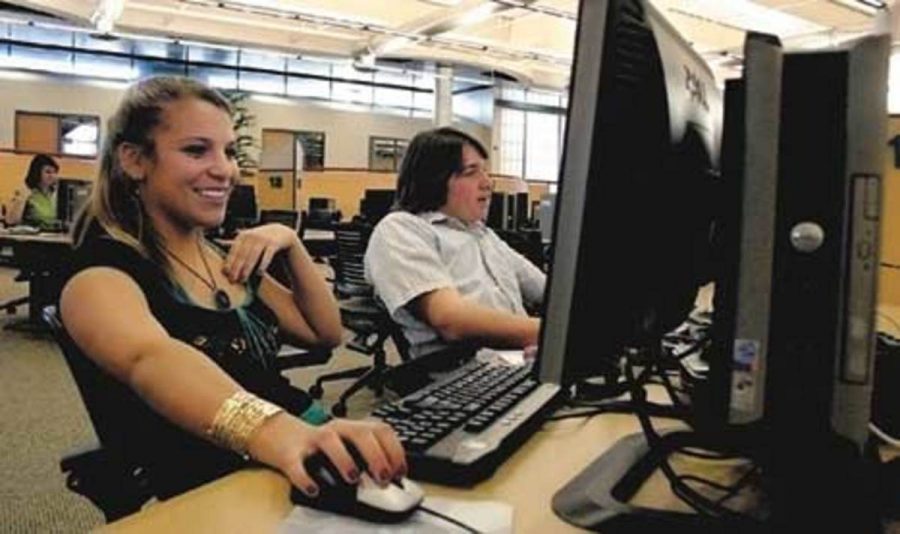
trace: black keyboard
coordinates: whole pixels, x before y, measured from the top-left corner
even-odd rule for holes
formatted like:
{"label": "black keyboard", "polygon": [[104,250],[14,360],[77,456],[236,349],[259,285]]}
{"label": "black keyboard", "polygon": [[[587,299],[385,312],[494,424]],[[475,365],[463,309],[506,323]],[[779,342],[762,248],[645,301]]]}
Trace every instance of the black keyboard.
{"label": "black keyboard", "polygon": [[475,359],[437,381],[399,400],[377,408],[371,415],[394,427],[406,449],[411,478],[451,485],[471,485],[489,477],[504,460],[538,428],[559,395],[560,386],[541,383],[532,376],[532,364],[514,366]]}

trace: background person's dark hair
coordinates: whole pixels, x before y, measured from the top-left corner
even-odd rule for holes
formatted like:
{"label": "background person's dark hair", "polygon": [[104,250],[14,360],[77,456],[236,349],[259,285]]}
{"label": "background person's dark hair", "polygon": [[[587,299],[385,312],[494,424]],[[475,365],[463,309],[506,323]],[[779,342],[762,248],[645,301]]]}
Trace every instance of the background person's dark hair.
{"label": "background person's dark hair", "polygon": [[28,188],[32,190],[39,188],[41,181],[41,176],[43,168],[47,166],[54,168],[58,173],[59,169],[59,166],[55,160],[48,155],[42,154],[36,154],[31,160],[25,179],[25,183]]}
{"label": "background person's dark hair", "polygon": [[402,162],[398,176],[396,205],[398,209],[414,213],[437,210],[447,202],[447,183],[452,175],[462,170],[462,151],[464,144],[473,147],[483,158],[488,159],[488,154],[483,145],[472,136],[450,127],[444,127],[418,133],[411,141]]}

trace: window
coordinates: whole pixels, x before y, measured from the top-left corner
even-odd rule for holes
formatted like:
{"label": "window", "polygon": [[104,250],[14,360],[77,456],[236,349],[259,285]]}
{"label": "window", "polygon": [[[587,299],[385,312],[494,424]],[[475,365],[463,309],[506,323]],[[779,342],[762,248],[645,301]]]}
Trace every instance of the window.
{"label": "window", "polygon": [[276,51],[255,50],[225,45],[189,42],[157,37],[107,39],[79,30],[69,30],[62,27],[44,28],[16,22],[0,22],[0,34],[7,40],[0,49],[0,70],[10,68],[42,72],[53,75],[72,75],[99,79],[129,81],[155,75],[176,75],[196,78],[216,88],[324,101],[358,111],[375,111],[414,117],[431,118],[434,104],[434,77],[432,73],[408,73],[394,69],[389,72],[360,70],[342,61],[325,58],[288,56]]}
{"label": "window", "polygon": [[95,116],[42,113],[36,113],[17,111],[15,119],[16,126],[15,137],[16,151],[97,157],[99,143],[99,118]]}
{"label": "window", "polygon": [[369,169],[379,171],[392,171],[396,172],[399,168],[408,146],[408,140],[393,138],[371,136],[369,142]]}
{"label": "window", "polygon": [[313,131],[297,131],[296,136],[298,144],[302,147],[303,157],[303,170],[323,170],[324,168],[325,133]]}
{"label": "window", "polygon": [[505,107],[497,107],[500,117],[499,126],[500,148],[498,172],[502,174],[522,177],[528,180],[552,182],[557,181],[564,137],[565,117],[559,114],[535,111],[527,111]]}
{"label": "window", "polygon": [[497,170],[500,174],[514,176],[524,176],[525,115],[524,111],[499,106],[500,140],[499,164]]}

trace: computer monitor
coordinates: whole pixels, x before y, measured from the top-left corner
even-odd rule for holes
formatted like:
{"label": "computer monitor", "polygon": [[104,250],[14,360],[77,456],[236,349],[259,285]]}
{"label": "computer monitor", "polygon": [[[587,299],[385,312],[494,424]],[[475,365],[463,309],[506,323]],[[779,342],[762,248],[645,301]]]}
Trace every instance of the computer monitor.
{"label": "computer monitor", "polygon": [[72,225],[78,215],[90,198],[91,191],[93,186],[92,182],[84,180],[65,178],[60,178],[57,183],[57,219],[67,228]]}
{"label": "computer monitor", "polygon": [[517,229],[529,225],[532,217],[532,215],[529,211],[529,196],[527,192],[520,192],[515,194],[515,214],[516,221],[513,229]]}
{"label": "computer monitor", "polygon": [[[539,358],[541,379],[567,384],[617,366],[621,354],[658,351],[663,334],[686,318],[701,282],[716,281],[714,340],[708,359],[711,393],[701,404],[714,405],[701,439],[721,437],[729,454],[737,451],[735,438],[751,438],[743,443],[762,464],[773,516],[778,526],[843,514],[856,518],[867,506],[859,457],[852,452],[867,421],[872,369],[872,335],[878,243],[878,216],[885,135],[888,37],[862,39],[834,50],[787,54],[779,68],[780,48],[774,40],[752,35],[747,48],[747,75],[742,89],[730,87],[727,133],[740,138],[725,140],[724,180],[716,177],[722,102],[707,67],[646,0],[581,1],[550,276]],[[640,513],[653,524],[674,526],[655,511],[641,510],[613,496],[620,474],[633,490],[640,486],[628,468],[643,459],[649,442],[631,440],[598,459],[553,498],[555,512],[587,529],[624,512]],[[746,376],[762,377],[751,400],[746,396]],[[817,484],[816,476],[827,468],[832,485]],[[753,325],[745,323],[754,311],[762,314]]]}
{"label": "computer monitor", "polygon": [[495,230],[506,229],[506,194],[498,192],[493,192],[491,198],[486,222],[487,226]]}
{"label": "computer monitor", "polygon": [[535,218],[541,233],[543,243],[548,243],[552,242],[553,234],[553,225],[556,201],[556,193],[549,193],[542,196],[537,208]]}
{"label": "computer monitor", "polygon": [[377,223],[392,210],[395,200],[395,190],[371,189],[366,189],[364,197],[361,203],[361,214],[367,221],[373,225]]}
{"label": "computer monitor", "polygon": [[583,378],[614,372],[624,348],[657,345],[663,334],[683,321],[692,309],[699,286],[710,278],[710,258],[714,184],[717,179],[722,114],[721,97],[711,70],[649,2],[636,0],[581,1],[565,144],[555,213],[554,234],[540,348],[540,375],[544,381],[571,384]]}
{"label": "computer monitor", "polygon": [[228,200],[225,218],[223,225],[226,234],[230,234],[239,229],[245,228],[255,225],[258,219],[257,205],[254,186],[246,184],[239,184],[234,187]]}
{"label": "computer monitor", "polygon": [[333,198],[321,197],[310,197],[308,202],[310,211],[317,210],[324,210],[335,211],[335,201]]}

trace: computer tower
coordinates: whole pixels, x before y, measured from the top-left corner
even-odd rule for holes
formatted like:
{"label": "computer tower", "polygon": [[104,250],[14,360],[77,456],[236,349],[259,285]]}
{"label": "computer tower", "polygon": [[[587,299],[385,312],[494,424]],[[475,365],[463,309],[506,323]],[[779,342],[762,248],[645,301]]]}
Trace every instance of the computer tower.
{"label": "computer tower", "polygon": [[809,440],[830,431],[861,446],[867,437],[873,376],[877,269],[879,262],[879,218],[887,120],[886,100],[889,41],[887,35],[861,39],[836,50],[796,53],[785,55],[782,86],[777,194],[765,417],[781,439]]}
{"label": "computer tower", "polygon": [[504,193],[494,192],[491,197],[487,219],[487,226],[495,230],[502,230],[507,228],[507,205],[506,196]]}
{"label": "computer tower", "polygon": [[513,230],[517,228],[518,224],[517,199],[515,195],[505,195],[504,202],[505,206],[504,215],[505,215],[503,229],[508,230]]}
{"label": "computer tower", "polygon": [[93,186],[93,182],[77,179],[59,178],[57,185],[57,219],[62,222],[66,228],[73,224],[77,216],[89,200]]}
{"label": "computer tower", "polygon": [[876,522],[871,471],[862,452],[868,433],[873,377],[880,196],[887,118],[886,103],[888,40],[885,36],[860,39],[837,49],[782,54],[776,40],[751,34],[746,45],[744,87],[731,81],[727,87],[723,159],[724,189],[719,234],[720,271],[716,279],[712,349],[705,357],[709,364],[709,380],[696,380],[701,395],[692,397],[699,429],[750,456],[763,475],[772,532],[793,531],[799,526],[869,533]]}

